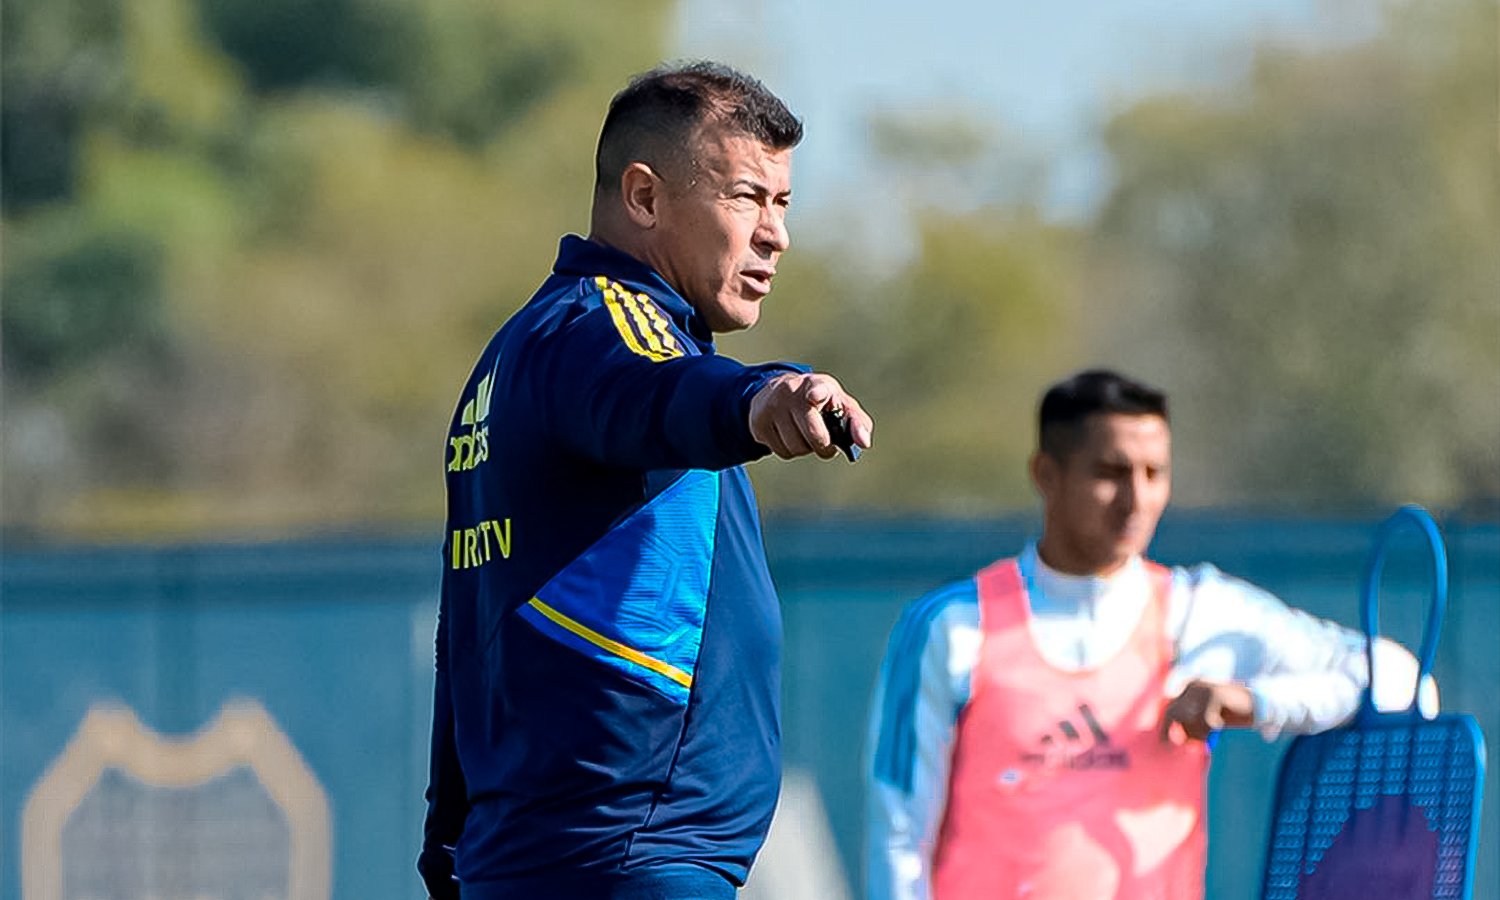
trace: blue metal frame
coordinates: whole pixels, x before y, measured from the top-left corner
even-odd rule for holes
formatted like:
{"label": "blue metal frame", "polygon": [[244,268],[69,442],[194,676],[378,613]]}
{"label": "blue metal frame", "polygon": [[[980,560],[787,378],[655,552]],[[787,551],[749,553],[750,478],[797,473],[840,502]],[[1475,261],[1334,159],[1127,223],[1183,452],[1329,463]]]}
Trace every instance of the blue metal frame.
{"label": "blue metal frame", "polygon": [[[1383,714],[1375,709],[1371,686],[1366,685],[1359,713],[1351,724],[1325,733],[1296,738],[1281,765],[1262,888],[1263,900],[1295,900],[1303,895],[1304,879],[1313,874],[1356,815],[1392,801],[1398,810],[1419,809],[1436,854],[1429,897],[1435,900],[1468,900],[1472,897],[1485,764],[1483,737],[1475,718],[1466,714],[1423,715],[1416,694],[1407,709]],[[1447,554],[1436,522],[1423,508],[1411,505],[1402,507],[1380,526],[1364,571],[1361,616],[1366,637],[1370,684],[1374,684],[1374,645],[1379,633],[1378,587],[1391,541],[1404,524],[1413,524],[1423,533],[1431,551],[1433,587],[1419,654],[1418,686],[1431,673],[1448,596]],[[1406,830],[1412,820],[1402,820],[1400,834],[1423,834]],[[1386,860],[1370,860],[1372,868]]]}

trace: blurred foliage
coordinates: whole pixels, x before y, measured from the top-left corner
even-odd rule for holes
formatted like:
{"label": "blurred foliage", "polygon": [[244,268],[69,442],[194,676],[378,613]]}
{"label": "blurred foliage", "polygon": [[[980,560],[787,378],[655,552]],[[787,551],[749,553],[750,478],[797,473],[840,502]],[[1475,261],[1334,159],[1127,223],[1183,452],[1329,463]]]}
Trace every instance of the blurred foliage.
{"label": "blurred foliage", "polygon": [[[574,2],[571,11],[552,3],[496,3],[479,0],[450,0],[444,3],[402,4],[386,0],[202,0],[200,11],[210,36],[239,67],[257,92],[280,92],[322,87],[366,89],[377,103],[393,108],[413,124],[440,132],[471,147],[481,146],[576,78],[594,47],[583,38],[604,38],[602,31],[577,28],[577,16],[588,7]],[[655,24],[655,7],[643,10],[648,28]],[[613,21],[632,4],[605,17]]]}
{"label": "blurred foliage", "polygon": [[0,153],[3,157],[3,193],[7,217],[34,204],[67,197],[75,188],[78,164],[76,147],[87,123],[112,118],[112,108],[120,95],[125,52],[121,5],[110,0],[56,0],[52,2],[11,2],[0,5],[0,76],[5,88],[0,94]]}
{"label": "blurred foliage", "polygon": [[585,229],[601,104],[633,73],[657,63],[668,5],[654,0],[615,3],[449,0],[420,4],[355,0],[136,0],[126,5],[85,0],[13,0],[4,5],[4,249],[4,514],[6,525],[98,536],[336,526],[372,527],[441,515],[443,435],[456,388],[490,333],[540,281],[561,233]]}
{"label": "blurred foliage", "polygon": [[10,245],[3,287],[7,303],[6,316],[0,320],[6,354],[6,375],[30,382],[46,382],[114,350],[138,344],[159,321],[160,264],[158,248],[137,232],[99,229],[80,222],[60,221],[29,235],[39,247]]}
{"label": "blurred foliage", "polygon": [[1440,505],[1500,495],[1500,281],[1500,171],[1496,151],[1495,7],[1491,2],[1455,1],[1393,6],[1386,35],[1365,45],[1311,55],[1266,46],[1240,95],[1227,104],[1176,96],[1151,99],[1116,117],[1107,134],[1119,181],[1097,224],[1098,288],[1115,306],[1096,339],[1105,355],[1174,388],[1180,413],[1177,434],[1193,450],[1179,457],[1179,485],[1200,502],[1333,503],[1419,499]]}
{"label": "blurred foliage", "polygon": [[[607,97],[661,57],[670,4],[463,0],[11,0],[0,7],[3,230],[4,520],[7,526],[98,537],[428,522],[442,515],[442,437],[458,386],[490,333],[542,279],[561,233],[586,230],[594,143]],[[1500,277],[1493,3],[1443,0],[1392,7],[1386,31],[1358,47],[1313,51],[1264,45],[1253,73],[1227,97],[1154,96],[1120,112],[1107,131],[1118,182],[1097,220],[1068,227],[1037,212],[1046,161],[969,109],[873,110],[876,193],[806,224],[794,213],[794,243],[760,327],[723,343],[741,359],[793,358],[838,374],[878,417],[877,448],[855,468],[759,463],[752,470],[766,504],[988,512],[1029,502],[1024,470],[1037,392],[1072,368],[1104,361],[1162,383],[1175,397],[1180,498],[1192,503],[1356,503],[1410,498],[1436,504],[1500,495]],[[850,241],[875,214],[912,224],[912,252],[892,255]]]}
{"label": "blurred foliage", "polygon": [[876,419],[875,449],[861,459],[856,470],[835,475],[825,465],[760,463],[751,468],[764,504],[785,508],[862,507],[939,510],[974,514],[1024,506],[1030,493],[1023,464],[1009,465],[1004,461],[1026,459],[1033,438],[1029,425],[1036,396],[1056,374],[1080,362],[1073,339],[1079,311],[1071,266],[1079,236],[1070,230],[1041,222],[1032,213],[986,208],[960,217],[932,209],[919,216],[919,246],[912,263],[892,278],[869,277],[850,265],[835,266],[805,251],[787,254],[766,313],[753,331],[724,339],[726,352],[751,359],[787,356],[836,374]]}

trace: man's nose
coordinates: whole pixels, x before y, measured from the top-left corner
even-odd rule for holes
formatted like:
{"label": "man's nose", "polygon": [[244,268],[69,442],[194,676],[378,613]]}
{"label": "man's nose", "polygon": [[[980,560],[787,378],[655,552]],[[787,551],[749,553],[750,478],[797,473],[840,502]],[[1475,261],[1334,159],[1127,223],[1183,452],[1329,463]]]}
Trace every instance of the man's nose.
{"label": "man's nose", "polygon": [[763,211],[758,225],[756,237],[758,243],[767,249],[778,253],[787,251],[789,244],[789,233],[785,221],[785,213],[777,207],[766,207]]}

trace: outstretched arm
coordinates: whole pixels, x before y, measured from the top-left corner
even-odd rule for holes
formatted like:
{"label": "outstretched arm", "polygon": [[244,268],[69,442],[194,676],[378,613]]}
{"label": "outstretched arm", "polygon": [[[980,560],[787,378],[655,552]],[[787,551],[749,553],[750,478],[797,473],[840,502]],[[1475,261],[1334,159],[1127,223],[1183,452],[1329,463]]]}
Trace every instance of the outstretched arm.
{"label": "outstretched arm", "polygon": [[617,322],[606,309],[592,309],[576,318],[527,351],[532,356],[520,364],[549,430],[572,452],[607,464],[641,468],[728,468],[774,452],[786,458],[813,453],[827,457],[836,452],[820,414],[823,409],[842,409],[851,417],[856,442],[868,447],[871,423],[857,402],[831,376],[807,373],[804,367],[786,363],[745,365],[725,356],[687,353],[688,339],[669,329],[653,332],[659,344],[647,353],[639,340],[626,340]]}

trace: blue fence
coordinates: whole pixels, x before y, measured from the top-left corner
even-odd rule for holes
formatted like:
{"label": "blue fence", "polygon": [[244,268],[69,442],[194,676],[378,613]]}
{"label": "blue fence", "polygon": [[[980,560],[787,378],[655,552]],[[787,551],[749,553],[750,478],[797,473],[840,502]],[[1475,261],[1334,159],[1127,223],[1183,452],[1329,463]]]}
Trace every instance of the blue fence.
{"label": "blue fence", "polygon": [[[157,823],[154,840],[185,842],[203,852],[244,853],[243,847],[216,850],[203,805],[227,804],[260,824],[249,830],[270,843],[301,840],[304,884],[329,884],[336,898],[405,898],[419,891],[412,867],[420,826],[430,708],[432,635],[440,560],[435,537],[169,548],[7,550],[0,585],[0,898],[43,896],[74,896],[88,884],[87,866],[63,878],[54,871],[59,853],[136,853],[99,825],[121,804]],[[888,631],[905,601],[1019,548],[1032,528],[1026,521],[783,519],[768,521],[766,539],[786,618],[784,739],[788,764],[815,776],[843,868],[856,897],[862,799],[859,760],[869,690]],[[1176,512],[1163,523],[1152,555],[1169,564],[1210,560],[1319,615],[1356,625],[1358,578],[1378,516],[1338,521],[1286,520]],[[1496,774],[1500,739],[1500,524],[1449,518],[1445,523],[1453,567],[1453,594],[1437,667],[1445,708],[1475,713],[1489,738],[1489,769]],[[1210,897],[1232,900],[1256,896],[1279,745],[1235,733],[1216,749],[1210,793]],[[1428,575],[1416,541],[1392,555],[1385,581],[1384,630],[1415,646]],[[1500,805],[1493,776],[1486,789],[1476,898],[1500,898]],[[191,801],[153,799],[141,786],[199,784],[216,758],[223,770],[210,791]],[[157,763],[126,778],[87,780],[88,767],[131,769],[132,751]],[[274,805],[246,795],[245,765],[273,784]],[[204,876],[185,865],[155,879],[206,891]],[[136,743],[158,736],[167,742],[148,755]],[[326,810],[324,831],[311,823],[318,809]]]}

